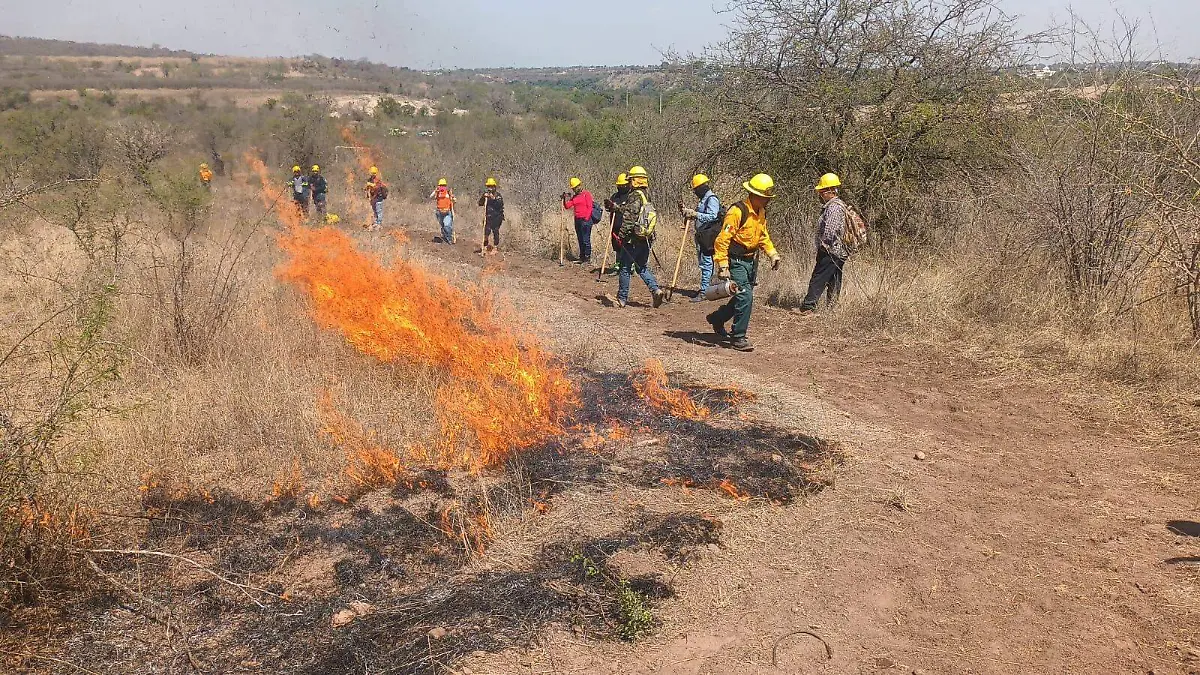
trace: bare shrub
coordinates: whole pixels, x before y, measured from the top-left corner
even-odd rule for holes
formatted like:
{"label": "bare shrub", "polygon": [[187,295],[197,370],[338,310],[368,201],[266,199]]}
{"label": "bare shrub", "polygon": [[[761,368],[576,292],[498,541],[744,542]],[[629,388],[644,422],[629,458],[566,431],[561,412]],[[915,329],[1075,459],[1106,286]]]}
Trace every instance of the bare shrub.
{"label": "bare shrub", "polygon": [[331,121],[332,102],[328,99],[309,96],[289,95],[284,97],[281,108],[270,121],[269,128],[276,150],[282,163],[294,163],[303,167],[322,162],[322,158],[332,157],[337,138],[335,125]]}
{"label": "bare shrub", "polygon": [[912,204],[930,187],[949,178],[968,179],[971,169],[987,167],[990,153],[1014,119],[1002,103],[1001,70],[1020,64],[1028,45],[1042,37],[1019,35],[1014,19],[996,10],[989,0],[869,0],[851,3],[822,0],[772,0],[732,3],[736,20],[729,37],[706,56],[726,73],[715,93],[723,114],[723,141],[713,154],[724,159],[722,168],[751,165],[773,172],[786,190],[810,186],[814,177],[834,170],[881,229],[905,235],[924,235],[923,228],[933,224],[910,218]]}
{"label": "bare shrub", "polygon": [[120,154],[120,159],[137,182],[148,188],[151,184],[151,170],[156,163],[167,155],[172,142],[172,134],[167,128],[157,122],[134,119],[121,121],[112,131],[112,140]]}
{"label": "bare shrub", "polygon": [[169,177],[155,186],[155,198],[168,219],[167,227],[150,241],[154,294],[159,310],[169,318],[169,341],[174,351],[187,363],[197,363],[209,354],[231,321],[243,282],[242,260],[253,234],[249,227],[236,228],[215,239],[205,226],[212,207],[211,195],[186,173]]}
{"label": "bare shrub", "polygon": [[[86,535],[87,508],[80,505],[80,488],[87,483],[88,438],[76,434],[80,427],[99,415],[113,411],[104,396],[123,361],[123,352],[108,339],[116,287],[106,286],[91,291],[20,334],[0,360],[0,605],[35,602],[43,589],[71,584],[72,563],[69,554],[70,544]],[[6,325],[6,333],[23,329]]]}

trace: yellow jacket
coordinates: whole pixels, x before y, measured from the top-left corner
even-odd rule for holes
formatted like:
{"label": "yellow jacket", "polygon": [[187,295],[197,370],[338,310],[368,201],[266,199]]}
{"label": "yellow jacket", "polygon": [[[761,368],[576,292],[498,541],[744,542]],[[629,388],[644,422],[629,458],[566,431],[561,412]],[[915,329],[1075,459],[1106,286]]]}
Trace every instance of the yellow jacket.
{"label": "yellow jacket", "polygon": [[[731,250],[734,256],[743,257],[752,256],[760,249],[773,259],[778,255],[768,233],[765,209],[761,212],[755,212],[746,200],[729,208],[723,223],[722,231],[718,234],[714,247],[714,260],[718,267],[728,267]],[[743,209],[750,209],[744,224],[742,223]]]}

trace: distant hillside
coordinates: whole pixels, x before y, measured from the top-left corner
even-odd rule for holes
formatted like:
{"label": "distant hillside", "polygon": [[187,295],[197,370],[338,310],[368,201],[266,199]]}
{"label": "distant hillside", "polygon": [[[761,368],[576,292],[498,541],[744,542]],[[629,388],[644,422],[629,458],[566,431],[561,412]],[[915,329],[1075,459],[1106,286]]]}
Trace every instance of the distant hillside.
{"label": "distant hillside", "polygon": [[[140,47],[33,38],[0,36],[0,91],[30,92],[32,99],[71,97],[81,90],[115,92],[124,96],[177,96],[191,90],[228,92],[238,101],[277,97],[281,91],[346,94],[384,94],[424,100],[445,100],[446,108],[476,108],[489,98],[477,86],[498,90],[495,101],[510,95],[512,88],[527,86],[577,92],[603,93],[615,90],[651,95],[684,87],[684,72],[670,66],[574,66],[550,68],[503,68],[420,71],[357,59],[347,59],[317,55],[266,58],[213,55],[156,47]],[[262,91],[264,96],[251,96],[235,92]]]}
{"label": "distant hillside", "polygon": [[35,38],[0,36],[0,55],[51,56],[69,56],[92,57],[99,56],[122,57],[175,57],[190,58],[202,55],[182,50],[173,50],[160,47],[138,47],[112,44],[80,43],[72,41],[54,40]]}

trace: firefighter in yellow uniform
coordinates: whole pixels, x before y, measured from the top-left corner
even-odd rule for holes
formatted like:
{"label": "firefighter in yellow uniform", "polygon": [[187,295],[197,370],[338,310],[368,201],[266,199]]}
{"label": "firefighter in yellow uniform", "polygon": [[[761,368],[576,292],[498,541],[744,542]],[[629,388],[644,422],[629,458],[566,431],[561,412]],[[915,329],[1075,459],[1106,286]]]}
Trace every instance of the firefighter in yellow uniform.
{"label": "firefighter in yellow uniform", "polygon": [[210,189],[213,176],[213,173],[207,163],[201,163],[199,171],[199,176],[202,186]]}
{"label": "firefighter in yellow uniform", "polygon": [[[774,195],[774,180],[766,174],[758,174],[742,185],[748,194],[745,200],[729,208],[715,243],[714,261],[718,268],[718,279],[731,280],[739,287],[739,292],[732,296],[728,303],[706,317],[716,334],[730,340],[730,346],[740,351],[752,351],[753,347],[746,337],[753,305],[753,287],[757,280],[757,258],[760,252],[769,257],[773,269],[778,269],[781,259],[770,238],[767,226],[767,206]],[[724,325],[732,320],[732,331],[727,331]]]}

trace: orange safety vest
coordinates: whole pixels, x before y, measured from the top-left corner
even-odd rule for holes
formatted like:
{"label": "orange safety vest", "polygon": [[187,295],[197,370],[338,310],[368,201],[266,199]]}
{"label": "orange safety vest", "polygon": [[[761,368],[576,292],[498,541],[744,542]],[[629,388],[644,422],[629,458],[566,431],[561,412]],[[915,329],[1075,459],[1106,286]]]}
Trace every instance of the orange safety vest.
{"label": "orange safety vest", "polygon": [[436,207],[439,212],[444,213],[449,213],[453,207],[453,192],[447,187],[438,187],[436,191]]}

